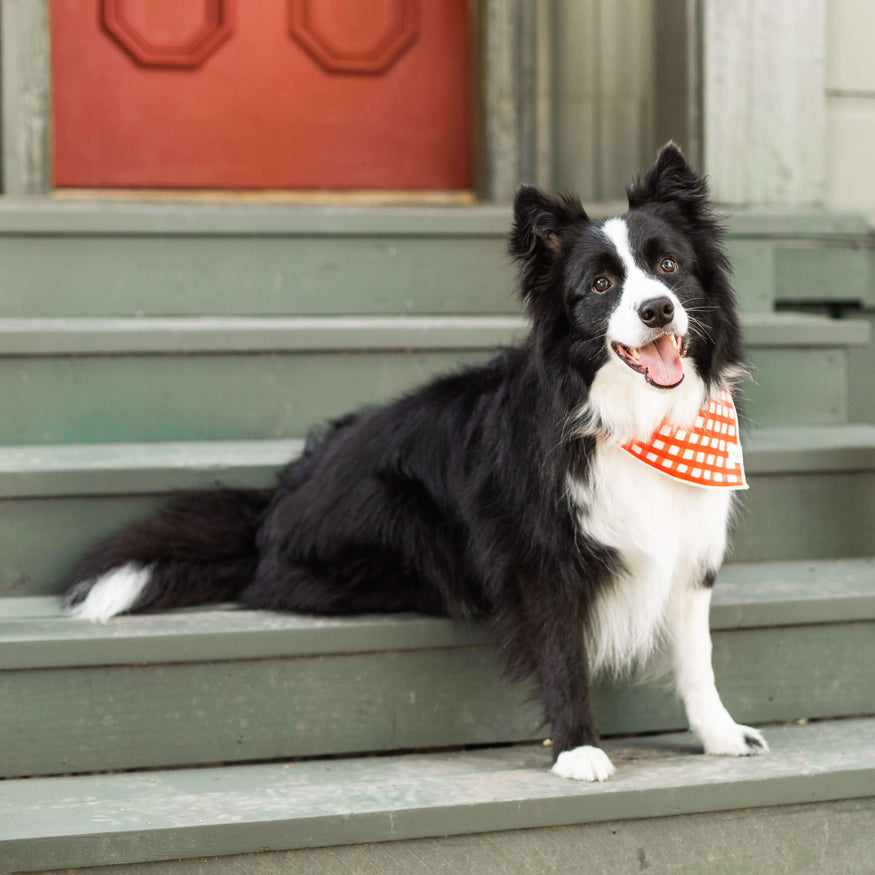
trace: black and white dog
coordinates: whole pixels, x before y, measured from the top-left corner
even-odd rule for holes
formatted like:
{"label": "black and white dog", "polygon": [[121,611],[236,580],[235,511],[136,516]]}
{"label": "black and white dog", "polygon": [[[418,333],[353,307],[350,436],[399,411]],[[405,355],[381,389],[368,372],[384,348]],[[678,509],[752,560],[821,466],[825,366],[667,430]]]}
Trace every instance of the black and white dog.
{"label": "black and white dog", "polygon": [[127,529],[95,548],[77,569],[67,599],[73,615],[102,622],[119,613],[233,600],[244,606],[319,614],[413,611],[486,621],[492,627],[513,675],[535,677],[552,731],[556,775],[581,780],[604,780],[615,770],[600,743],[589,702],[589,678],[600,673],[620,673],[667,653],[691,727],[712,754],[747,755],[768,750],[759,731],[734,723],[715,689],[709,628],[710,587],[724,555],[732,492],[688,485],[647,467],[618,445],[633,439],[648,439],[662,423],[687,424],[719,390],[731,391],[743,368],[743,343],[718,225],[703,181],[693,173],[677,147],[669,143],[648,172],[628,189],[629,211],[619,218],[593,221],[571,197],[554,198],[531,186],[519,189],[509,247],[519,269],[519,290],[532,322],[526,342],[481,365],[438,379],[388,405],[361,410],[331,423],[282,473],[272,494],[233,491],[184,494],[155,518]]}

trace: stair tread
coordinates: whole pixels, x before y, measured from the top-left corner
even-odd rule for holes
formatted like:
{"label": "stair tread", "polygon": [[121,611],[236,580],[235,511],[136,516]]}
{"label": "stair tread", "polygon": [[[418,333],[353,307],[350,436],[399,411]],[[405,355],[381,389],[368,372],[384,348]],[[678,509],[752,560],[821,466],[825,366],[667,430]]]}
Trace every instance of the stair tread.
{"label": "stair tread", "polygon": [[[131,200],[35,198],[5,197],[0,204],[0,234],[104,234],[113,236],[135,234],[178,234],[197,235],[258,234],[345,235],[353,233],[432,234],[487,234],[504,237],[513,217],[510,205],[479,204],[459,206],[356,206],[213,202]],[[728,217],[728,238],[806,238],[867,236],[872,226],[860,211],[811,208],[754,207],[734,209]],[[587,213],[594,217],[614,216],[626,210],[625,201],[587,203]]]}
{"label": "stair tread", "polygon": [[[492,642],[488,632],[479,626],[419,615],[371,615],[348,617],[319,617],[238,609],[230,605],[119,617],[103,625],[67,618],[57,596],[0,598],[0,669],[42,668],[56,666],[166,663],[475,646]],[[715,590],[711,624],[714,630],[875,620],[875,558],[826,561],[729,564],[721,570]]]}
{"label": "stair tread", "polygon": [[[209,316],[126,318],[118,317],[0,318],[0,347],[6,355],[119,354],[218,352],[443,349],[470,349],[489,348],[516,341],[525,333],[527,322],[521,315],[459,315],[453,316],[270,316],[259,317]],[[835,319],[814,315],[782,312],[742,313],[747,342],[750,347],[865,345],[870,339],[870,326],[866,320]]]}
{"label": "stair tread", "polygon": [[[0,498],[75,495],[104,495],[159,492],[185,488],[211,487],[220,480],[223,485],[265,489],[273,484],[277,470],[300,452],[304,443],[299,439],[235,440],[11,446],[0,447]],[[875,425],[857,423],[826,426],[765,427],[751,431],[743,437],[746,467],[750,473],[808,470],[855,470],[875,467]]]}
{"label": "stair tread", "polygon": [[313,847],[692,813],[864,797],[875,787],[875,719],[853,719],[769,728],[770,755],[739,759],[695,755],[697,744],[685,734],[608,741],[605,746],[619,770],[605,784],[586,784],[560,779],[548,774],[549,750],[533,745],[456,752],[55,778],[6,781],[0,805],[0,849],[10,868],[54,868],[252,852],[262,849]]}

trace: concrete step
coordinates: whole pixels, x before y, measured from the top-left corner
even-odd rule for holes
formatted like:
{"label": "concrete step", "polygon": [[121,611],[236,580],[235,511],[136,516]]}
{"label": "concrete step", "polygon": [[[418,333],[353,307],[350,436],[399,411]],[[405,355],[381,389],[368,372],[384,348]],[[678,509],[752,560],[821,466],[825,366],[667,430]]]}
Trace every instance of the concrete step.
{"label": "concrete step", "polygon": [[[499,345],[511,343],[525,333],[525,322],[519,317],[495,316],[91,319],[0,319],[0,378],[4,385],[4,416],[0,422],[0,444],[22,444],[173,440],[218,440],[303,436],[314,424],[365,404],[387,400],[439,373],[488,358]],[[753,313],[744,318],[756,381],[746,384],[748,421],[756,425],[824,425],[848,422],[848,351],[869,341],[869,323],[795,314]]]}
{"label": "concrete step", "polygon": [[699,755],[689,737],[672,735],[616,740],[605,745],[619,771],[609,782],[592,786],[549,775],[549,751],[535,745],[439,753],[9,781],[0,797],[0,856],[8,873],[113,865],[116,873],[194,872],[209,865],[212,872],[340,871],[419,872],[475,871],[508,872],[579,871],[584,853],[588,872],[614,872],[653,867],[655,871],[677,871],[678,856],[700,855],[714,871],[811,871],[814,860],[818,871],[863,872],[870,868],[875,848],[872,793],[875,786],[875,720],[858,719],[769,728],[770,755],[739,760]]}
{"label": "concrete step", "polygon": [[[4,198],[0,206],[0,317],[229,315],[432,314],[516,312],[505,242],[512,216],[508,206],[416,207],[392,208],[226,204],[93,202]],[[850,301],[865,295],[871,233],[865,216],[849,212],[746,210],[728,217],[728,241],[739,293],[746,309],[770,311],[776,298],[844,295]],[[591,216],[616,215],[625,205],[587,205]]]}
{"label": "concrete step", "polygon": [[[317,618],[218,607],[119,617],[102,626],[63,617],[58,597],[0,599],[0,700],[17,704],[0,710],[0,775],[42,775],[500,743],[543,738],[547,733],[527,685],[503,680],[490,637],[481,627],[412,615]],[[718,688],[735,719],[747,723],[854,715],[873,711],[872,661],[875,657],[875,560],[865,560],[727,565],[719,574],[712,613]],[[664,684],[602,684],[595,692],[594,710],[605,735],[675,730],[687,726],[678,702]]]}

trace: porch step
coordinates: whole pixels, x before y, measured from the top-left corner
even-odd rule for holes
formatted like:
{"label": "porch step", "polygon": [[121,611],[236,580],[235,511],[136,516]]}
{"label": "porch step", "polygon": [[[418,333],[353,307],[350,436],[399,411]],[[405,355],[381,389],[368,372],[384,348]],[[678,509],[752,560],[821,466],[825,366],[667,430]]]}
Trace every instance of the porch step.
{"label": "porch step", "polygon": [[[120,617],[103,626],[63,617],[57,597],[0,599],[0,700],[17,704],[0,710],[0,776],[55,774],[511,742],[544,737],[539,711],[529,699],[530,687],[502,679],[490,638],[482,628],[412,615],[317,618],[219,607]],[[861,714],[873,711],[871,665],[875,657],[875,560],[726,565],[717,581],[712,618],[718,687],[735,719],[748,723]],[[603,685],[596,690],[594,709],[606,735],[675,730],[687,725],[672,692],[660,684]]]}
{"label": "porch step", "polygon": [[[301,451],[300,440],[265,441],[230,441],[103,444],[7,447],[0,449],[0,594],[25,595],[58,592],[77,558],[95,541],[128,522],[145,517],[174,490],[217,487],[270,488],[277,470]],[[875,552],[875,425],[857,425],[754,430],[744,439],[745,463],[753,487],[742,495],[731,557],[743,561],[869,556]]]}
{"label": "porch step", "polygon": [[[437,871],[434,854],[418,855],[426,847],[438,852],[441,863],[494,872],[544,871],[545,859],[580,860],[585,847],[587,871],[622,871],[676,859],[678,837],[698,833],[693,845],[745,870],[760,871],[763,859],[797,860],[804,870],[818,851],[843,871],[864,871],[875,851],[872,826],[875,779],[875,719],[853,719],[768,728],[770,755],[743,759],[700,756],[688,736],[655,736],[607,742],[606,748],[619,770],[609,782],[589,786],[549,775],[550,752],[539,745],[455,752],[27,780],[6,782],[0,801],[0,855],[7,873],[124,864],[123,873],[141,872],[140,863],[167,860],[166,867],[141,870],[167,872],[183,861],[211,857],[212,871],[329,871],[346,860],[349,871]],[[670,816],[661,834],[656,828]]]}
{"label": "porch step", "polygon": [[[0,205],[0,316],[31,317],[297,315],[515,313],[518,306],[512,295],[513,279],[505,244],[512,216],[508,206],[371,208],[228,204],[92,202],[5,198]],[[852,301],[868,295],[867,275],[872,235],[865,216],[853,212],[754,210],[737,211],[728,218],[728,248],[744,310],[770,311],[776,298],[803,299],[824,294]],[[587,205],[590,216],[616,215],[625,205]]]}
{"label": "porch step", "polygon": [[[527,330],[521,316],[436,316],[92,319],[0,319],[0,379],[4,386],[4,415],[0,423],[0,444],[102,443],[120,441],[257,439],[301,436],[315,424],[365,404],[387,400],[439,373],[488,358],[501,344],[510,344]],[[748,421],[758,426],[839,424],[848,421],[848,350],[869,342],[869,323],[787,313],[755,313],[744,316],[755,381],[744,386]]]}

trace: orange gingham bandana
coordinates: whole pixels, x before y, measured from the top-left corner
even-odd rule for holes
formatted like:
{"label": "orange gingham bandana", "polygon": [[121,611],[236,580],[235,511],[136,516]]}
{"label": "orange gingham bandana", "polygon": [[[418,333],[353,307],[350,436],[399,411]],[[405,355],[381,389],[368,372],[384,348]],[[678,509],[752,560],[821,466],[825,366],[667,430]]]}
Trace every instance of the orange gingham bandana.
{"label": "orange gingham bandana", "polygon": [[648,442],[632,441],[619,446],[645,464],[670,477],[695,486],[739,490],[748,488],[744,472],[736,411],[731,396],[724,390],[720,390],[698,414],[694,425],[689,429],[665,423],[655,431]]}

